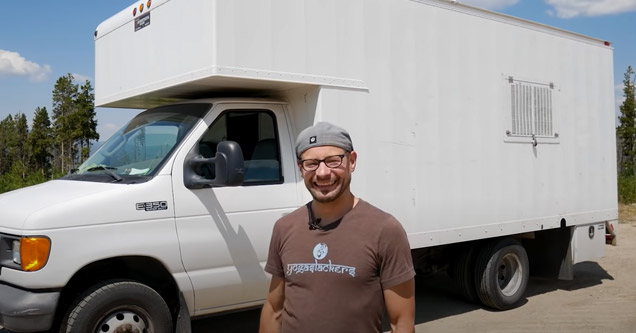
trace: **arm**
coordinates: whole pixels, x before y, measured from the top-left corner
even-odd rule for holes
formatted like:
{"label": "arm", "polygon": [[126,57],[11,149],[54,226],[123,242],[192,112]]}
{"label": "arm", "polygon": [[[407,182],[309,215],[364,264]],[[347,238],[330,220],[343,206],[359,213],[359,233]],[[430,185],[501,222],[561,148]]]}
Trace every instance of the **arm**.
{"label": "arm", "polygon": [[415,332],[414,324],[415,310],[415,287],[414,280],[413,278],[405,282],[384,290],[384,295],[386,307],[390,322],[392,333],[410,333]]}
{"label": "arm", "polygon": [[284,297],[284,289],[285,283],[284,279],[280,277],[272,276],[269,292],[261,313],[259,332],[261,333],[280,332],[282,311],[283,311]]}

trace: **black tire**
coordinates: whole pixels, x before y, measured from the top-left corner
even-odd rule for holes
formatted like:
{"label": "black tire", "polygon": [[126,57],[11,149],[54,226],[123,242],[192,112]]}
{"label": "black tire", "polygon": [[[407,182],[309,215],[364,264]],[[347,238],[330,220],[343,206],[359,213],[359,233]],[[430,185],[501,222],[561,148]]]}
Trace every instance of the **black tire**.
{"label": "black tire", "polygon": [[454,283],[456,289],[460,296],[473,303],[479,303],[479,299],[475,287],[475,268],[476,246],[474,243],[470,243],[460,249],[450,267],[450,275]]}
{"label": "black tire", "polygon": [[479,300],[485,305],[496,309],[503,310],[514,308],[521,302],[527,286],[529,277],[529,263],[526,251],[518,241],[510,238],[506,238],[495,240],[485,245],[478,253],[475,269],[475,286]]}
{"label": "black tire", "polygon": [[119,332],[160,333],[168,333],[173,331],[171,312],[162,297],[153,289],[143,284],[129,281],[110,281],[95,286],[82,296],[79,301],[70,313],[67,320],[62,326],[61,332],[72,333],[87,333],[114,332],[119,328]]}

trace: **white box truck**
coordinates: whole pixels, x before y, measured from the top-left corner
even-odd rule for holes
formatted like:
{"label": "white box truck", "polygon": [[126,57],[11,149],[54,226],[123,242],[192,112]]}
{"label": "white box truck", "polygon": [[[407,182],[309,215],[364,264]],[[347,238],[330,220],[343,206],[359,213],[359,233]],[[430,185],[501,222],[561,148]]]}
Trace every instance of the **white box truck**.
{"label": "white box truck", "polygon": [[617,214],[614,96],[612,47],[605,41],[449,1],[429,0],[362,1],[314,0],[229,1],[211,0],[149,0],[136,3],[99,25],[95,33],[97,106],[146,109],[117,132],[75,172],[57,180],[3,194],[0,199],[0,325],[15,331],[56,330],[76,332],[188,331],[190,318],[259,306],[266,296],[270,276],[262,272],[274,221],[311,200],[298,172],[293,140],[299,131],[319,121],[332,122],[349,130],[359,156],[352,192],[397,217],[407,231],[416,267],[420,273],[447,269],[463,295],[499,310],[516,306],[523,297],[529,273],[571,279],[573,264],[603,256],[606,230],[616,228]]}

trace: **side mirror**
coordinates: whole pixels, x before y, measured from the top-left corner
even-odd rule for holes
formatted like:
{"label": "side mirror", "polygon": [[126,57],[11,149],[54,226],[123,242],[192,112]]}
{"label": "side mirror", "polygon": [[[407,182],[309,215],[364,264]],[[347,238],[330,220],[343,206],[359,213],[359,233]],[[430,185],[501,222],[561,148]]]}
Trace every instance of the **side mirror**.
{"label": "side mirror", "polygon": [[[222,141],[217,146],[217,151],[215,156],[211,158],[206,158],[201,156],[195,148],[188,155],[184,164],[184,183],[187,188],[192,189],[198,189],[206,187],[221,186],[237,186],[242,185],[244,178],[244,161],[242,151],[239,144],[233,141]],[[214,165],[215,174],[213,179],[207,179],[199,175],[195,172],[195,168],[203,164],[207,164]]]}

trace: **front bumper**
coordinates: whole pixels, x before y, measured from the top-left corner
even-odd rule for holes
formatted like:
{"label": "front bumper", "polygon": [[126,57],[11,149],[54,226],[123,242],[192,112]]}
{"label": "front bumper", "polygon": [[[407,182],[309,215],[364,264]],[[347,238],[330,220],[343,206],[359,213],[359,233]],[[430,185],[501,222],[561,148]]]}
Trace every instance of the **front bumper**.
{"label": "front bumper", "polygon": [[9,330],[19,332],[47,331],[51,328],[60,294],[59,292],[39,292],[24,290],[7,285],[0,284],[0,325]]}

